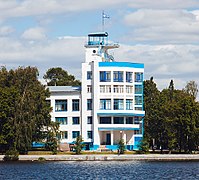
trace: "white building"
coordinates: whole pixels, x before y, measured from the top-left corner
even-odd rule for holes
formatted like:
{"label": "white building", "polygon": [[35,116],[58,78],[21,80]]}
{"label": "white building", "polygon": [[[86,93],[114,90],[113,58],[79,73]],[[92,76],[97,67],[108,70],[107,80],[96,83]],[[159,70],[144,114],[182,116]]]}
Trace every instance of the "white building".
{"label": "white building", "polygon": [[93,33],[88,35],[88,41],[85,46],[86,52],[85,62],[82,65],[82,84],[81,89],[76,87],[58,86],[50,86],[49,89],[51,93],[50,99],[53,110],[51,114],[52,118],[52,121],[60,121],[60,130],[62,133],[61,142],[73,143],[78,135],[82,135],[84,142],[88,144],[87,149],[96,150],[102,146],[116,151],[118,141],[123,138],[128,150],[136,150],[138,144],[142,138],[143,134],[143,118],[145,113],[143,109],[143,84],[144,64],[125,62],[116,62],[112,55],[108,54],[108,50],[111,49],[118,48],[119,44],[112,44],[108,42],[108,34],[103,32],[104,33]]}

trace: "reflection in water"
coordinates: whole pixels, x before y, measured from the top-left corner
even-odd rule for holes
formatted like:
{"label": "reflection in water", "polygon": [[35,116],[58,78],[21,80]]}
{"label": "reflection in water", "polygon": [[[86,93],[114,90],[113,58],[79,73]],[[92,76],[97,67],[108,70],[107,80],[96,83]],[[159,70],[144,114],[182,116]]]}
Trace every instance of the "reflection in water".
{"label": "reflection in water", "polygon": [[30,162],[4,163],[0,163],[0,179],[115,179],[131,179],[133,178],[137,180],[142,179],[199,179],[199,162],[151,162],[129,161],[90,161],[92,162],[87,161],[73,162],[61,161],[59,162]]}

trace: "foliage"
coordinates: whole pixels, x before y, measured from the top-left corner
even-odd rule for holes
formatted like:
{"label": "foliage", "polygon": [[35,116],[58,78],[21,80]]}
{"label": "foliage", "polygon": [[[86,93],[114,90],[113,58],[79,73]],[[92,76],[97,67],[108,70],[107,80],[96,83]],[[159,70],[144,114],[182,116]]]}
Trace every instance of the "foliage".
{"label": "foliage", "polygon": [[43,157],[39,157],[38,160],[39,161],[41,162],[42,160],[42,162],[47,160]]}
{"label": "foliage", "polygon": [[4,152],[10,149],[15,149],[21,153],[27,153],[31,146],[32,142],[37,141],[44,140],[46,133],[43,128],[51,123],[49,111],[50,112],[51,110],[50,106],[46,103],[46,99],[49,95],[49,92],[45,88],[38,80],[38,72],[37,68],[33,67],[20,67],[17,69],[8,71],[4,66],[0,70],[0,150]]}
{"label": "foliage", "polygon": [[18,161],[19,157],[19,152],[16,150],[8,150],[8,152],[7,150],[3,159],[5,161]]}
{"label": "foliage", "polygon": [[76,80],[74,76],[69,74],[68,73],[68,72],[64,70],[60,67],[55,67],[57,68],[52,68],[48,69],[46,73],[43,78],[47,81],[47,85],[50,86],[80,86],[81,82],[78,80]]}
{"label": "foliage", "polygon": [[118,143],[118,154],[124,154],[125,150],[126,150],[124,140],[122,139],[120,139]]}
{"label": "foliage", "polygon": [[138,144],[138,148],[141,153],[147,153],[149,150],[149,144],[147,140],[145,139],[144,139]]}
{"label": "foliage", "polygon": [[57,154],[57,151],[59,140],[57,137],[59,137],[59,123],[57,122],[51,122],[50,126],[48,128],[47,138],[45,147],[47,148],[45,149],[52,151],[52,154]]}
{"label": "foliage", "polygon": [[155,140],[155,144],[157,148],[162,150],[167,148],[170,152],[173,150],[177,150],[180,152],[191,152],[197,149],[199,142],[198,134],[199,130],[199,103],[193,97],[193,95],[184,90],[176,90],[172,79],[170,83],[168,89],[163,89],[160,93],[157,89],[156,86],[152,80],[146,80],[144,88],[145,96],[144,94],[146,116],[145,117],[145,125],[144,123],[145,131],[145,138],[148,138],[149,146],[153,148],[153,140]]}
{"label": "foliage", "polygon": [[182,90],[189,94],[195,99],[196,99],[198,92],[198,86],[196,82],[194,81],[189,81],[186,85],[184,89]]}
{"label": "foliage", "polygon": [[78,136],[76,139],[74,149],[76,154],[80,154],[81,153],[83,146],[84,148],[83,140],[82,136]]}

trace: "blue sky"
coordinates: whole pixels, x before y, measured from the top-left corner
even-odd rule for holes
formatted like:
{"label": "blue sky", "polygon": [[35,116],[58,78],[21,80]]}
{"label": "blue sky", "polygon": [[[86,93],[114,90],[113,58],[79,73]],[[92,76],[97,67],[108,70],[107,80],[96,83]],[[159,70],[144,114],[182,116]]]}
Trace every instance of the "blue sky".
{"label": "blue sky", "polygon": [[91,32],[101,31],[102,27],[102,10],[112,18],[105,20],[105,29],[109,34],[109,40],[120,43],[120,48],[113,51],[116,61],[125,61],[136,62],[145,64],[145,80],[153,76],[160,89],[168,87],[170,80],[173,79],[176,88],[181,89],[185,86],[188,81],[195,80],[198,84],[199,70],[199,0],[155,0],[151,1],[147,0],[83,0],[0,0],[0,66],[5,66],[9,69],[21,66],[36,66],[39,70],[41,80],[44,73],[51,67],[61,67],[77,77],[77,79],[81,79],[81,64],[84,60],[84,46],[87,34]]}

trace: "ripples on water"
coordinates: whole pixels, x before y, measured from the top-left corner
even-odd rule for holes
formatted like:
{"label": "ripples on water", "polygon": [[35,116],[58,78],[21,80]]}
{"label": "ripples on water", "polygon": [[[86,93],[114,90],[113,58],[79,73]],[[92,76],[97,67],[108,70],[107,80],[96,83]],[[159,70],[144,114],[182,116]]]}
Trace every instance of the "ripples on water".
{"label": "ripples on water", "polygon": [[134,179],[138,180],[143,179],[173,179],[199,179],[199,162],[151,162],[129,161],[104,161],[102,162],[98,161],[93,161],[91,162],[87,161],[73,162],[68,162],[30,162],[4,163],[0,163],[0,179],[4,180],[5,179],[61,179],[65,179],[69,180],[72,179],[84,179],[88,180],[93,179],[130,179]]}

